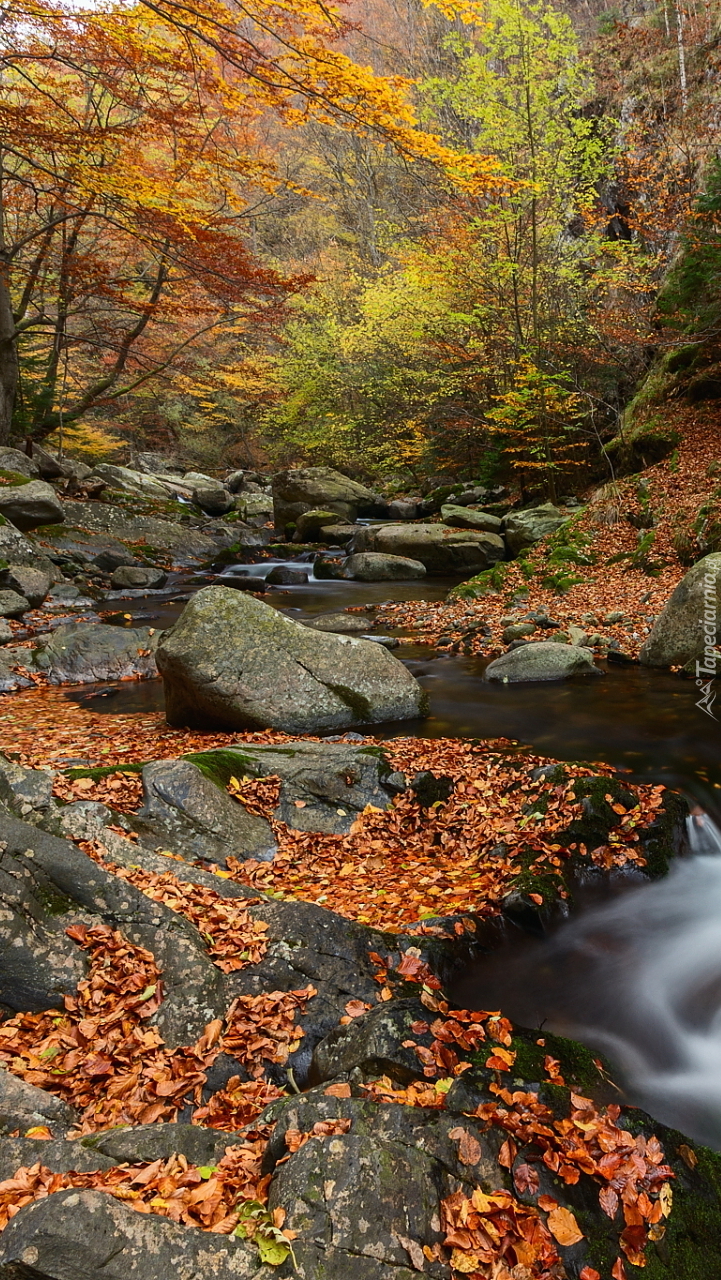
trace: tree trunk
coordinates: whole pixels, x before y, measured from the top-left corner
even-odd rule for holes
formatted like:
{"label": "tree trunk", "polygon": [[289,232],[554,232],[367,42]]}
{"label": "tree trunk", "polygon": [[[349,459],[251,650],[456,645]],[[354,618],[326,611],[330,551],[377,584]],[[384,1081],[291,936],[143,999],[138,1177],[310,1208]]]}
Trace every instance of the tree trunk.
{"label": "tree trunk", "polygon": [[2,199],[2,173],[0,156],[0,444],[6,444],[10,437],[18,380],[18,363],[15,324],[9,285],[9,261],[6,249],[4,215]]}

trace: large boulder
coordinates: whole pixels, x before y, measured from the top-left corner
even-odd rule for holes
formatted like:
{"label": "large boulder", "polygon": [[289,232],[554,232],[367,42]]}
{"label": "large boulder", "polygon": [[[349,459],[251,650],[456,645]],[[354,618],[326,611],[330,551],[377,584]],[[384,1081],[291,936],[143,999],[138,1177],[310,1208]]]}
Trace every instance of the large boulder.
{"label": "large boulder", "polygon": [[94,534],[110,534],[116,539],[130,543],[142,543],[156,550],[166,550],[172,553],[177,563],[210,558],[222,547],[230,546],[238,536],[237,526],[227,529],[219,524],[207,533],[180,523],[155,517],[130,515],[119,507],[107,503],[70,501],[64,503],[67,522],[73,528]]}
{"label": "large boulder", "polygon": [[28,531],[41,526],[63,522],[65,518],[63,506],[54,489],[48,484],[40,480],[32,480],[27,483],[0,487],[0,515],[20,530]]}
{"label": "large boulder", "polygon": [[189,602],[177,623],[162,635],[156,657],[165,684],[166,712],[169,725],[205,728],[250,729],[272,727],[293,733],[350,727],[355,724],[415,718],[425,713],[426,694],[405,667],[381,646],[348,637],[315,632],[287,618],[254,597],[222,586],[205,587]]}
{"label": "large boulder", "polygon": [[34,665],[39,669],[47,672],[49,681],[54,684],[69,683],[79,684],[138,678],[151,678],[157,675],[154,652],[158,637],[151,629],[115,627],[111,625],[77,622],[59,626],[34,653]]}
{"label": "large boulder", "polygon": [[378,552],[420,561],[430,574],[447,575],[470,571],[478,573],[505,558],[505,543],[497,534],[479,530],[449,528],[441,524],[390,524],[377,526],[367,526],[357,531],[352,544],[352,552]]}
{"label": "large boulder", "polygon": [[241,860],[251,859],[267,861],[272,859],[276,846],[270,825],[264,818],[250,814],[245,808],[211,780],[194,764],[187,760],[156,761],[143,768],[144,805],[138,816],[142,820],[141,833],[145,832],[153,845],[160,843],[183,855],[224,865],[229,855]]}
{"label": "large boulder", "polygon": [[197,485],[192,490],[193,501],[206,514],[212,517],[223,516],[235,508],[235,499],[225,487],[218,482],[211,482]]}
{"label": "large boulder", "polygon": [[444,504],[441,508],[441,517],[444,524],[450,527],[476,529],[496,533],[501,533],[502,521],[499,517],[483,511],[460,505]]}
{"label": "large boulder", "polygon": [[420,560],[376,552],[360,552],[350,555],[344,565],[344,576],[353,580],[366,582],[416,580],[426,576],[426,567]]}
{"label": "large boulder", "polygon": [[28,538],[12,525],[0,523],[0,559],[13,566],[25,566],[40,570],[48,575],[52,581],[57,581],[62,575],[49,558]]}
{"label": "large boulder", "polygon": [[352,523],[359,515],[371,513],[377,501],[375,495],[364,486],[329,468],[321,467],[310,467],[279,472],[274,475],[272,485],[275,525],[277,530],[282,533],[289,522],[296,522],[301,515],[310,510],[330,509]]}
{"label": "large boulder", "polygon": [[117,465],[106,463],[100,463],[93,468],[92,476],[104,480],[107,485],[120,491],[135,494],[149,498],[165,500],[169,495],[168,489],[161,484],[154,478],[140,471]]}
{"label": "large boulder", "polygon": [[648,666],[663,667],[692,663],[695,676],[708,679],[718,673],[719,660],[714,654],[721,637],[721,551],[705,557],[694,565],[676,587],[640,652],[640,662]]}
{"label": "large boulder", "polygon": [[551,503],[545,503],[534,508],[511,513],[505,517],[503,524],[506,542],[512,555],[516,556],[523,550],[555,532],[570,518],[569,513],[556,507]]}
{"label": "large boulder", "polygon": [[503,655],[489,664],[484,673],[484,680],[505,683],[561,680],[577,675],[602,674],[594,664],[593,657],[589,650],[575,646],[550,641],[526,644]]}
{"label": "large boulder", "polygon": [[17,591],[9,589],[0,590],[0,617],[20,618],[23,614],[29,610],[30,606],[28,599],[20,595]]}
{"label": "large boulder", "polygon": [[127,588],[134,589],[146,588],[151,589],[160,588],[164,586],[167,580],[167,574],[162,570],[147,566],[127,565],[121,565],[113,570],[111,578],[111,585],[117,589]]}
{"label": "large boulder", "polygon": [[31,479],[44,478],[36,460],[30,457],[25,453],[10,447],[2,447],[0,451],[0,471],[18,474]]}
{"label": "large boulder", "polygon": [[51,587],[51,579],[49,575],[41,570],[27,566],[10,564],[7,569],[0,571],[0,587],[7,588],[17,593],[28,601],[31,608],[36,608],[44,601]]}

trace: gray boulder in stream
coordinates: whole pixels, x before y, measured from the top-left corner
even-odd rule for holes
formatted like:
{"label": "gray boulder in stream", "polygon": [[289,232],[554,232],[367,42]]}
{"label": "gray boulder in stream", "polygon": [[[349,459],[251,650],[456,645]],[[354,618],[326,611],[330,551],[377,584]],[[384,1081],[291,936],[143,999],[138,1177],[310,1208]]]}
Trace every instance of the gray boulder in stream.
{"label": "gray boulder in stream", "polygon": [[[657,667],[692,664],[696,676],[696,660],[700,665],[700,674],[703,678],[705,666],[708,679],[721,668],[718,658],[714,658],[713,652],[721,639],[721,551],[705,557],[694,565],[676,587],[639,654],[641,664]],[[704,653],[707,646],[710,651],[705,662]]]}
{"label": "gray boulder in stream", "polygon": [[150,628],[123,628],[110,625],[77,622],[60,626],[51,634],[50,638],[34,652],[34,667],[47,672],[51,684],[73,683],[82,684],[103,681],[153,677],[157,675],[154,653],[158,635]]}
{"label": "gray boulder in stream", "polygon": [[526,644],[503,655],[489,664],[484,673],[485,681],[507,683],[562,680],[577,675],[602,674],[596,666],[589,650],[575,646],[552,642],[539,642]]}
{"label": "gray boulder in stream", "polygon": [[373,582],[390,581],[417,580],[426,576],[426,567],[420,560],[375,552],[359,552],[348,557],[343,568],[344,576],[357,581]]}
{"label": "gray boulder in stream", "polygon": [[388,555],[404,557],[421,562],[430,574],[452,574],[470,571],[479,572],[506,558],[504,540],[496,534],[483,530],[451,528],[441,524],[389,524],[361,528],[355,535],[351,548],[353,552],[378,552]]}
{"label": "gray boulder in stream", "polygon": [[170,725],[200,728],[253,729],[270,727],[294,733],[348,728],[356,724],[418,718],[426,712],[426,693],[407,669],[382,646],[349,637],[316,632],[288,618],[252,596],[213,585],[199,591],[187,605],[177,623],[162,635],[155,657],[165,685],[166,713]]}

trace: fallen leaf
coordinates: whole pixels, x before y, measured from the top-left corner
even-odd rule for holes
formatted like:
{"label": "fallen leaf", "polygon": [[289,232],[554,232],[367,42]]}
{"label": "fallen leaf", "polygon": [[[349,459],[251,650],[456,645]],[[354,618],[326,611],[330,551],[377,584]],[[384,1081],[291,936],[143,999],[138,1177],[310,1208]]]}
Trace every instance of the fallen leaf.
{"label": "fallen leaf", "polygon": [[571,1211],[561,1206],[557,1206],[549,1212],[547,1220],[548,1228],[558,1243],[564,1246],[570,1246],[585,1238],[583,1233],[580,1229],[574,1215]]}

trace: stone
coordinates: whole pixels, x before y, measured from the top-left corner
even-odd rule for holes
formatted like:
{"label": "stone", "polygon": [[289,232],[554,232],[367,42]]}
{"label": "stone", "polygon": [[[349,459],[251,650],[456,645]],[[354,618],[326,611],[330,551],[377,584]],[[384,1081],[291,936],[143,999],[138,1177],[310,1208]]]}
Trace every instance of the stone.
{"label": "stone", "polygon": [[325,526],[321,531],[320,540],[327,545],[346,547],[354,535],[357,529],[357,525],[335,523],[337,524]]}
{"label": "stone", "polygon": [[414,559],[423,563],[428,573],[447,575],[482,571],[505,558],[505,545],[503,539],[496,534],[481,530],[453,529],[441,524],[389,524],[377,526],[365,526],[354,535],[351,552],[380,552]]}
{"label": "stone", "polygon": [[244,521],[250,521],[262,524],[272,521],[274,512],[272,496],[268,494],[244,492],[235,498],[234,507]]}
{"label": "stone", "polygon": [[514,623],[506,626],[502,633],[502,637],[503,643],[508,644],[531,635],[535,633],[537,627],[532,623],[528,622],[526,623]]}
{"label": "stone", "polygon": [[584,647],[588,645],[588,634],[584,629],[571,624],[568,628],[568,634],[570,642],[573,645]]}
{"label": "stone", "polygon": [[388,516],[391,521],[402,520],[411,520],[415,519],[418,513],[418,506],[417,502],[410,500],[397,499],[388,503]]}
{"label": "stone", "polygon": [[0,619],[0,645],[4,645],[12,641],[14,636],[13,631],[8,622],[3,619]]}
{"label": "stone", "polygon": [[157,673],[154,651],[159,636],[148,628],[127,628],[95,623],[76,622],[61,625],[47,638],[43,637],[34,654],[34,666],[47,674],[51,684],[69,683],[80,684],[155,677]]}
{"label": "stone", "polygon": [[370,514],[377,500],[374,494],[364,486],[329,468],[323,467],[309,467],[278,472],[273,476],[272,487],[276,531],[283,534],[288,523],[297,521],[306,512],[316,510],[330,510],[345,518],[349,522],[354,522],[359,515]]}
{"label": "stone", "polygon": [[639,657],[641,664],[654,667],[683,666],[690,663],[689,670],[699,679],[710,679],[719,672],[719,659],[714,654],[721,638],[721,552],[715,552],[701,559],[686,573],[673,592],[640,651]]}
{"label": "stone", "polygon": [[285,565],[277,565],[270,571],[265,580],[269,585],[303,585],[308,583],[309,579],[309,575],[308,570]]}
{"label": "stone", "polygon": [[346,636],[326,635],[294,622],[251,595],[212,585],[199,591],[187,605],[177,623],[162,635],[157,652],[158,667],[164,679],[167,722],[174,726],[244,729],[271,727],[294,733],[413,718],[425,714],[426,693],[406,668],[384,648]]}
{"label": "stone", "polygon": [[183,473],[184,469],[174,456],[151,451],[142,451],[133,456],[134,467],[139,472],[152,475],[168,475],[176,472],[179,478]]}
{"label": "stone", "polygon": [[325,632],[330,632],[339,634],[356,635],[363,634],[368,630],[369,622],[368,616],[338,612],[339,613],[326,614],[316,618],[306,624],[310,629]]}
{"label": "stone", "polygon": [[8,447],[1,447],[0,452],[0,471],[14,473],[32,479],[47,477],[42,476],[36,459],[30,457],[24,452]]}
{"label": "stone", "polygon": [[13,1219],[0,1239],[0,1280],[95,1280],[102,1276],[104,1280],[199,1280],[261,1280],[268,1270],[260,1265],[257,1251],[245,1241],[180,1225],[153,1213],[140,1214],[107,1193],[73,1189],[61,1191],[25,1206]]}
{"label": "stone", "polygon": [[407,557],[391,555],[374,552],[359,552],[349,556],[344,565],[344,576],[354,580],[367,582],[416,580],[426,576],[426,567],[421,561]]}
{"label": "stone", "polygon": [[451,527],[475,529],[500,534],[502,525],[501,519],[497,516],[462,505],[444,504],[441,508],[441,516],[444,524]]}
{"label": "stone", "polygon": [[231,776],[279,777],[281,781],[278,802],[272,817],[297,830],[342,834],[348,833],[354,821],[369,803],[376,809],[388,809],[393,795],[406,788],[403,775],[393,775],[382,751],[375,746],[297,740],[281,747],[248,744],[193,755],[188,758],[219,786],[225,786]]}
{"label": "stone", "polygon": [[207,485],[213,487],[217,486],[221,484],[219,480],[206,474],[193,471],[188,471],[182,477],[182,481],[185,486],[192,488],[198,485]]}
{"label": "stone", "polygon": [[163,570],[150,567],[138,566],[128,566],[122,565],[113,571],[110,584],[115,588],[159,588],[164,586],[167,581],[167,575]]}
{"label": "stone", "polygon": [[108,486],[120,491],[143,496],[150,499],[167,500],[169,493],[168,489],[153,477],[143,472],[122,466],[106,463],[100,463],[94,467],[91,475],[105,481]]}
{"label": "stone", "polygon": [[52,581],[57,581],[62,575],[49,558],[34,543],[11,524],[0,524],[0,557],[7,565],[32,567],[48,574]]}
{"label": "stone", "polygon": [[193,1043],[208,1023],[225,1012],[224,977],[208,956],[206,945],[196,928],[178,914],[99,866],[73,843],[0,812],[0,978],[0,1002],[18,1011],[61,1007],[64,995],[73,992],[87,971],[87,955],[65,932],[74,923],[96,924],[106,918],[134,944],[150,949],[163,975],[163,1000],[153,1019],[170,1048]]}
{"label": "stone", "polygon": [[517,682],[562,680],[576,675],[602,674],[595,666],[590,651],[566,644],[557,644],[550,640],[536,643],[529,643],[503,655],[488,665],[484,673],[484,680],[496,682],[513,683]]}
{"label": "stone", "polygon": [[0,572],[0,586],[9,588],[28,600],[31,608],[37,608],[43,603],[51,587],[51,579],[49,575],[41,570],[21,565],[10,565]]}
{"label": "stone", "polygon": [[225,790],[211,782],[196,765],[185,760],[153,762],[143,768],[144,806],[135,817],[142,822],[135,827],[153,844],[161,843],[186,857],[214,862],[225,868],[227,856],[243,860],[271,861],[276,851],[276,844],[270,825],[264,818],[251,814]]}
{"label": "stone", "polygon": [[108,503],[71,501],[64,504],[67,523],[72,527],[90,533],[107,533],[120,540],[131,543],[142,543],[149,547],[174,553],[178,564],[183,564],[199,560],[206,560],[217,553],[220,546],[230,546],[237,536],[237,530],[227,531],[217,525],[211,536],[185,524],[150,516],[134,516]]}
{"label": "stone", "polygon": [[331,510],[311,510],[301,514],[296,523],[296,529],[293,540],[300,543],[316,541],[323,541],[322,531],[325,526],[339,525],[338,512]]}
{"label": "stone", "polygon": [[54,807],[53,793],[54,775],[50,770],[35,770],[23,767],[0,754],[0,801],[19,817],[32,822],[36,817],[40,818],[50,809]]}
{"label": "stone", "polygon": [[45,1125],[64,1132],[71,1128],[77,1118],[77,1113],[67,1104],[52,1094],[13,1075],[3,1065],[0,1069],[0,1133],[4,1134],[18,1130],[24,1131],[34,1126]]}
{"label": "stone", "polygon": [[515,557],[523,550],[555,532],[570,518],[568,511],[560,509],[549,502],[526,510],[512,512],[504,518],[503,525],[504,536],[510,553]]}
{"label": "stone", "polygon": [[19,618],[31,608],[30,603],[26,597],[20,595],[17,591],[8,589],[0,590],[0,617]]}
{"label": "stone", "polygon": [[32,480],[25,484],[14,486],[0,487],[0,515],[21,531],[26,532],[43,525],[62,523],[65,518],[63,506],[54,489],[42,480]]}
{"label": "stone", "polygon": [[199,484],[194,487],[192,493],[193,501],[206,514],[213,517],[218,517],[226,514],[235,508],[235,498],[220,483],[213,483]]}
{"label": "stone", "polygon": [[623,610],[617,610],[609,612],[604,618],[603,621],[605,625],[614,625],[623,622],[626,616]]}
{"label": "stone", "polygon": [[108,549],[101,552],[92,559],[92,564],[103,571],[107,572],[114,573],[116,569],[126,566],[137,566],[138,562],[130,553],[123,550]]}

